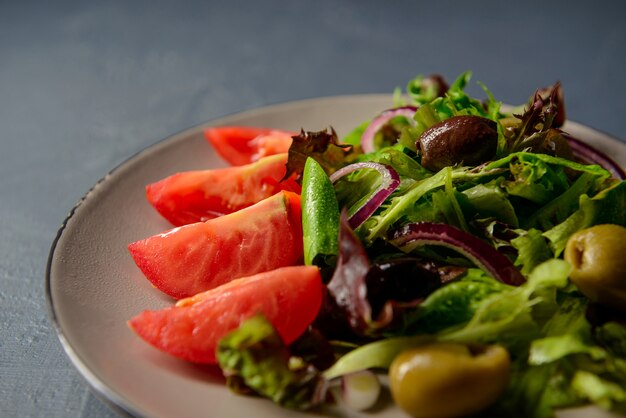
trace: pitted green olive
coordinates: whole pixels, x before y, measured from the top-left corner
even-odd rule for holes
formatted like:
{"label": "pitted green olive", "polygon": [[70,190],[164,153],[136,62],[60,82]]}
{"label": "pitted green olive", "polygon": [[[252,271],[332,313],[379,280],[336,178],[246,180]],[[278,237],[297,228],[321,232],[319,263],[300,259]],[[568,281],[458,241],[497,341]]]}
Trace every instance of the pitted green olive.
{"label": "pitted green olive", "polygon": [[440,343],[415,348],[400,354],[393,362],[389,370],[390,384],[392,395],[397,405],[414,418],[452,418],[479,412],[495,402],[507,386],[510,374],[510,359],[507,350],[501,346],[495,345],[473,350],[462,344]]}
{"label": "pitted green olive", "polygon": [[570,237],[565,248],[564,258],[572,265],[572,271],[570,275],[571,281],[576,284],[580,291],[592,301],[610,306],[626,312],[626,228],[618,225],[608,224],[594,226],[577,232]]}

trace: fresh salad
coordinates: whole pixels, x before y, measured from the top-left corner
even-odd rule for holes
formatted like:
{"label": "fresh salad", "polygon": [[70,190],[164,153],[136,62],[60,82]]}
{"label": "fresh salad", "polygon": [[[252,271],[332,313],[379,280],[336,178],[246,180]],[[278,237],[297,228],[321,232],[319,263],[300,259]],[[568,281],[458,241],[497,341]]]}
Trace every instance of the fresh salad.
{"label": "fresh salad", "polygon": [[567,133],[562,88],[559,83],[536,91],[525,105],[504,108],[482,83],[486,98],[478,99],[464,92],[472,74],[465,72],[449,85],[441,76],[419,76],[409,82],[405,94],[396,93],[393,107],[366,121],[340,139],[333,129],[297,132],[253,127],[223,126],[205,129],[206,140],[230,166],[226,168],[182,172],[146,186],[147,200],[174,226],[171,230],[129,244],[130,254],[147,279],[159,290],[178,300],[170,308],[144,311],[128,321],[131,328],[148,343],[178,358],[221,368],[229,388],[244,395],[265,397],[284,407],[309,411],[331,403],[362,411],[374,407],[387,390],[399,408],[415,418],[449,418],[477,414],[498,417],[552,417],[558,409],[592,404],[619,413],[626,413],[626,185],[624,171],[610,157]]}

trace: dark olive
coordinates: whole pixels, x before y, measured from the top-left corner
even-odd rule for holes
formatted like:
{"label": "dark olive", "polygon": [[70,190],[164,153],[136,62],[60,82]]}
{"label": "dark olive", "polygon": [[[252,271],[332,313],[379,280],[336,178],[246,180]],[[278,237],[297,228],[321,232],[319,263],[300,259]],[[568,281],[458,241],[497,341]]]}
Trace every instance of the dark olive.
{"label": "dark olive", "polygon": [[479,165],[493,157],[496,151],[498,138],[497,125],[494,121],[478,116],[455,116],[440,122],[432,126],[423,133],[415,145],[421,150],[422,158],[421,162],[424,167],[432,171],[437,171],[448,166],[461,165]]}

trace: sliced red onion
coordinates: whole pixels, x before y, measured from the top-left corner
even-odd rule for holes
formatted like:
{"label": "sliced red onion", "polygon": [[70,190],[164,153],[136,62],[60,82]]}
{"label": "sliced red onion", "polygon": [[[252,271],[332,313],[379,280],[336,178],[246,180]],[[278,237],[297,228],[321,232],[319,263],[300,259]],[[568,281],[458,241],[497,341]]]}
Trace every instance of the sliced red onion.
{"label": "sliced red onion", "polygon": [[373,162],[361,162],[348,165],[338,170],[331,175],[330,179],[333,184],[347,174],[363,169],[375,169],[382,177],[382,181],[378,188],[372,193],[371,197],[356,210],[349,219],[348,222],[351,228],[355,229],[371,216],[371,215],[400,184],[400,179],[398,174],[395,169],[387,165]]}
{"label": "sliced red onion", "polygon": [[450,248],[462,254],[472,261],[475,265],[482,269],[496,279],[506,284],[518,286],[525,282],[525,278],[509,259],[487,243],[472,235],[455,227],[446,224],[426,222],[419,222],[405,225],[394,233],[391,240],[392,244],[400,248],[409,246],[426,245],[438,245]]}
{"label": "sliced red onion", "polygon": [[339,393],[340,402],[352,410],[359,411],[365,411],[370,409],[377,403],[381,390],[381,386],[377,376],[372,371],[366,370],[358,371],[341,376],[341,390]]}
{"label": "sliced red onion", "polygon": [[375,151],[374,144],[374,138],[377,132],[390,120],[399,116],[405,116],[411,123],[415,123],[413,117],[417,109],[415,106],[404,106],[402,107],[385,110],[378,116],[373,119],[363,133],[361,137],[361,145],[362,149],[365,153],[369,153]]}
{"label": "sliced red onion", "polygon": [[605,154],[592,146],[578,139],[568,135],[564,135],[570,146],[575,157],[581,161],[588,164],[597,164],[608,171],[616,178],[620,180],[626,179],[626,174],[620,165],[615,162],[615,161]]}

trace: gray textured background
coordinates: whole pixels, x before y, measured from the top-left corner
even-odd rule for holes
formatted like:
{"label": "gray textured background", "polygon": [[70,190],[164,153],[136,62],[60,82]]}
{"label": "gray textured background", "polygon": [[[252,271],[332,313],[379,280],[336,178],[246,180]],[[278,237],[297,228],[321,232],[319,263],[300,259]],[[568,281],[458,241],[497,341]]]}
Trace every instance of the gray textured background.
{"label": "gray textured background", "polygon": [[[570,118],[626,140],[626,4],[622,1],[466,1],[263,1],[82,1],[41,2],[0,0],[0,417],[112,417],[116,414],[94,397],[66,357],[48,320],[44,291],[44,272],[49,249],[59,226],[71,207],[101,176],[134,153],[175,132],[213,118],[246,109],[290,100],[331,95],[390,92],[418,73],[441,73],[451,80],[466,68],[474,71],[473,81],[484,81],[499,99],[513,104],[525,101],[535,88],[560,80],[564,87]],[[468,91],[478,93],[474,82]]]}

